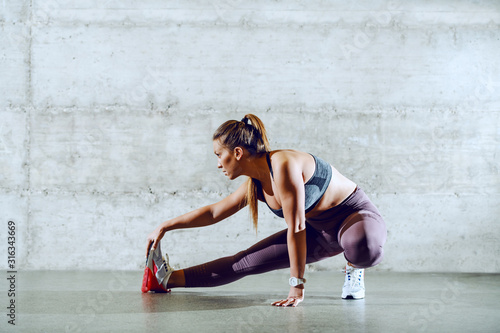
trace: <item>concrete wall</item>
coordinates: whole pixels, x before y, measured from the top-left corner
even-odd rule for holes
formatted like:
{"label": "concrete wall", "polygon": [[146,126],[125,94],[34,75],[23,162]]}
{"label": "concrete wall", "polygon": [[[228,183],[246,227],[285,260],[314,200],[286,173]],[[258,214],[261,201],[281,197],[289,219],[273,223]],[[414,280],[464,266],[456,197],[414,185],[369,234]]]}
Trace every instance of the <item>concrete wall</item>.
{"label": "concrete wall", "polygon": [[[353,3],[342,1],[131,1],[4,0],[0,4],[0,155],[1,267],[7,269],[7,220],[16,222],[16,268],[23,270],[52,269],[139,269],[143,268],[146,236],[162,221],[224,197],[244,180],[229,181],[217,170],[210,137],[219,123],[254,112],[266,123],[273,148],[293,148],[314,153],[329,161],[366,190],[385,216],[389,230],[385,261],[377,267],[381,270],[414,271],[500,272],[500,62],[500,3],[496,1],[366,1]],[[252,230],[247,211],[209,228],[176,231],[166,235],[161,248],[169,253],[174,267],[183,267],[232,254],[285,227],[284,220],[276,219],[262,206],[258,236]],[[308,268],[339,270],[345,260],[341,255]]]}

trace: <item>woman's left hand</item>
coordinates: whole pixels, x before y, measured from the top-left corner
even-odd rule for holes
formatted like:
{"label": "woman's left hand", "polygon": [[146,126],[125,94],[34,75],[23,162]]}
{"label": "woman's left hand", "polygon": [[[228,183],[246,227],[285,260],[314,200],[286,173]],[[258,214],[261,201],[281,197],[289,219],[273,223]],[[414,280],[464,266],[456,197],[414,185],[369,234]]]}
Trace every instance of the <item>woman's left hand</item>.
{"label": "woman's left hand", "polygon": [[272,303],[273,306],[288,307],[295,307],[301,302],[304,300],[304,294],[305,290],[299,288],[291,287],[290,290],[289,295],[286,299],[278,301]]}

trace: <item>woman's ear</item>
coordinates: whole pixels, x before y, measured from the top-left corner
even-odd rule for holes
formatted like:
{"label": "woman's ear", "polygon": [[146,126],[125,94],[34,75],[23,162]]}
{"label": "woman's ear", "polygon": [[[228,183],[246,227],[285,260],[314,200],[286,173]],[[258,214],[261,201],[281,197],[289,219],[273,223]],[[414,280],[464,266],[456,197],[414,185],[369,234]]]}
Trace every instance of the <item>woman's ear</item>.
{"label": "woman's ear", "polygon": [[235,158],[239,161],[243,156],[244,154],[244,150],[240,147],[236,147],[234,150],[234,154]]}

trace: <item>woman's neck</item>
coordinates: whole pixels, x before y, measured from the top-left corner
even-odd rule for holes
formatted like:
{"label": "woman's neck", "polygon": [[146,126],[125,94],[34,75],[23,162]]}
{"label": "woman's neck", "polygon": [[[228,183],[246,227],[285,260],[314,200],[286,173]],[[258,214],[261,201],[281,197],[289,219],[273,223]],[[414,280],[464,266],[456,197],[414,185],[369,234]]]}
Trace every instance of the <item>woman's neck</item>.
{"label": "woman's neck", "polygon": [[259,155],[248,159],[247,158],[244,168],[243,174],[257,180],[264,186],[271,182],[270,170],[266,158],[266,152]]}

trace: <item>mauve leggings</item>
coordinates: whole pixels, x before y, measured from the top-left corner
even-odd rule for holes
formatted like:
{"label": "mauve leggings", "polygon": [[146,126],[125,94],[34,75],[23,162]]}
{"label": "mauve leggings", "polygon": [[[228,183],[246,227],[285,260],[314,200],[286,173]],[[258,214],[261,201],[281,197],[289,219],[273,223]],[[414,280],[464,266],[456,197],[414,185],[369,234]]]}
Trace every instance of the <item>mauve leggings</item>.
{"label": "mauve leggings", "polygon": [[[307,254],[307,263],[312,263],[344,252],[345,259],[358,268],[368,268],[376,265],[381,261],[383,254],[383,246],[386,240],[387,233],[385,223],[377,209],[361,189],[357,188],[353,193],[340,204],[312,219],[307,219],[306,224]],[[222,285],[232,282],[249,275],[262,273],[289,267],[289,259],[287,247],[287,228],[232,256],[221,258],[207,263],[184,269],[186,287],[209,287]]]}

